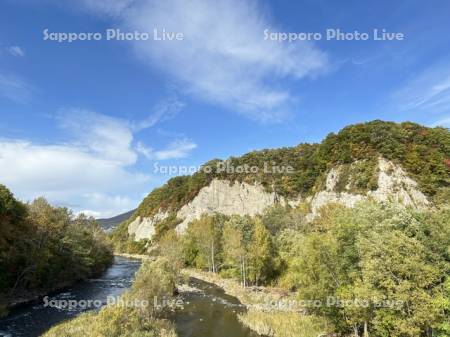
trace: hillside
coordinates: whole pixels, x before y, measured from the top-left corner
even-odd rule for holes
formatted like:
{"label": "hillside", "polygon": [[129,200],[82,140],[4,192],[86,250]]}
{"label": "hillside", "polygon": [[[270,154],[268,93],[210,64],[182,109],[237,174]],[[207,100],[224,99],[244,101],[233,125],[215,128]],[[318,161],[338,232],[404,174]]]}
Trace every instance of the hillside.
{"label": "hillside", "polygon": [[347,126],[336,134],[331,133],[319,144],[302,144],[292,147],[251,152],[240,157],[232,157],[224,161],[216,159],[205,164],[200,171],[192,175],[172,178],[163,186],[152,191],[142,202],[132,217],[117,229],[114,238],[122,240],[129,235],[139,239],[157,237],[168,229],[184,230],[188,222],[201,216],[201,212],[214,213],[252,215],[261,213],[263,209],[276,203],[293,206],[306,202],[312,211],[328,202],[339,202],[351,206],[360,199],[368,197],[378,200],[385,200],[393,193],[396,200],[417,207],[448,201],[450,182],[450,131],[444,128],[430,128],[408,122],[398,124],[376,120],[371,122]]}
{"label": "hillside", "polygon": [[96,219],[97,223],[101,226],[101,228],[107,232],[108,232],[115,229],[119,224],[125,221],[131,217],[135,211],[136,210],[132,210],[115,216],[110,218],[106,218]]}

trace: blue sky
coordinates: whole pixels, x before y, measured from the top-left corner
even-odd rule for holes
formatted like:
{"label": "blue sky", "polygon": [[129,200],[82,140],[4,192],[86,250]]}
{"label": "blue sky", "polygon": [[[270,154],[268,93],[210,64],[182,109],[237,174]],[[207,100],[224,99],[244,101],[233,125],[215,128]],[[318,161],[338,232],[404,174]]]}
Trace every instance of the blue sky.
{"label": "blue sky", "polygon": [[[431,3],[420,1],[397,2],[387,1],[267,1],[97,0],[66,1],[46,0],[0,0],[0,182],[5,184],[21,199],[27,201],[43,195],[53,203],[98,216],[110,216],[136,207],[144,195],[168,179],[168,175],[155,171],[154,164],[196,166],[210,159],[236,156],[255,149],[291,146],[303,142],[315,142],[349,124],[376,119],[399,121],[411,120],[430,126],[439,125],[450,126],[450,36],[448,20],[450,3],[444,0]],[[107,41],[104,32],[108,28],[153,33],[153,29],[183,33],[183,41]],[[57,42],[44,39],[44,29],[52,33],[100,32],[103,38],[98,41]],[[316,41],[275,41],[263,38],[266,28],[270,32],[321,33],[323,38]],[[327,40],[325,34],[327,29],[370,34],[367,41],[345,41]],[[405,34],[403,40],[373,41],[373,29]]]}

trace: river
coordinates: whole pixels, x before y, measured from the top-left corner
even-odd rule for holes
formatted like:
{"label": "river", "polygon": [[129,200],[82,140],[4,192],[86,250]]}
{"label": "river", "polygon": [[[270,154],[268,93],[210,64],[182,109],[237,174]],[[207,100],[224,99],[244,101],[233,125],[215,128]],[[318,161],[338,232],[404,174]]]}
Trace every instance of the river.
{"label": "river", "polygon": [[237,313],[245,311],[245,309],[237,299],[224,293],[223,289],[215,285],[197,279],[191,278],[188,285],[195,290],[183,294],[185,304],[183,309],[178,311],[175,317],[175,323],[178,337],[257,337],[258,335],[242,325],[237,318]]}
{"label": "river", "polygon": [[[257,337],[258,335],[242,325],[237,318],[237,313],[245,311],[245,309],[236,298],[226,295],[222,289],[214,285],[191,277],[189,284],[191,290],[182,294],[184,304],[182,309],[178,309],[172,318],[176,327],[178,337]],[[100,301],[105,305],[108,296],[118,296],[132,285],[135,273],[140,267],[141,261],[116,256],[113,264],[101,277],[77,283],[72,287],[48,297],[48,301],[57,300],[85,300]],[[54,325],[78,315],[88,309],[60,309],[50,306],[45,306],[45,301],[41,300],[13,309],[8,317],[0,320],[0,336],[17,337],[37,337]],[[96,310],[94,307],[87,310]]]}
{"label": "river", "polygon": [[[77,283],[72,287],[68,288],[63,291],[50,296],[48,300],[92,300],[101,301],[104,305],[108,296],[118,296],[124,291],[131,286],[135,272],[139,269],[141,262],[137,260],[116,256],[113,264],[104,274],[97,278],[91,279]],[[12,310],[8,317],[0,320],[0,336],[17,337],[37,337],[54,325],[62,321],[76,316],[87,310],[79,308],[66,309],[60,309],[50,306],[46,306],[44,300],[39,300],[19,307]],[[90,310],[94,310],[96,306],[92,305]]]}

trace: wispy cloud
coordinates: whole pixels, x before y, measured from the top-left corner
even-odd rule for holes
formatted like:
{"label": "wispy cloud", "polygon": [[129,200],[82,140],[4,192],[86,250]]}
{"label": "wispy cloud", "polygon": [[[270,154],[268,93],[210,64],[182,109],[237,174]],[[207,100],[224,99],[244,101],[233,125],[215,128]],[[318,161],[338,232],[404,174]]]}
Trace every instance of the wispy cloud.
{"label": "wispy cloud", "polygon": [[32,95],[32,87],[24,80],[15,75],[9,74],[4,74],[0,73],[0,96],[21,103],[26,103],[31,99]]}
{"label": "wispy cloud", "polygon": [[[76,205],[75,210],[93,206],[90,199],[85,196],[94,193],[101,193],[112,196],[130,193],[134,189],[139,187],[149,182],[150,177],[145,174],[132,172],[128,166],[98,155],[74,144],[53,145],[39,144],[24,140],[2,139],[0,143],[0,181],[9,187],[23,199],[29,200],[42,195],[53,201],[64,204]],[[108,212],[118,212],[123,211],[110,204],[107,210],[104,204],[101,211]]]}
{"label": "wispy cloud", "polygon": [[178,97],[169,97],[158,104],[153,108],[153,112],[145,119],[141,121],[132,123],[133,130],[138,131],[152,127],[158,123],[172,118],[180,111],[186,106]]}
{"label": "wispy cloud", "polygon": [[19,57],[23,57],[25,56],[25,52],[21,47],[17,46],[10,46],[9,48],[8,46],[8,51],[12,56]]}
{"label": "wispy cloud", "polygon": [[110,195],[102,193],[87,193],[81,196],[91,208],[87,209],[82,209],[77,213],[83,213],[87,215],[93,216],[97,218],[106,217],[110,217],[122,213],[126,212],[136,207],[136,201],[126,196],[120,195]]}
{"label": "wispy cloud", "polygon": [[399,106],[400,110],[407,111],[415,110],[424,111],[431,113],[441,113],[450,110],[450,64],[439,64],[431,67],[414,77],[402,88],[394,94],[394,98]]}
{"label": "wispy cloud", "polygon": [[82,2],[87,8],[87,9],[95,12],[100,14],[104,14],[114,16],[116,16],[120,14],[135,1],[133,0],[100,0],[102,1],[94,0],[82,0]]}
{"label": "wispy cloud", "polygon": [[290,92],[283,83],[288,79],[300,79],[317,75],[329,67],[326,54],[307,41],[290,44],[286,44],[264,40],[264,29],[275,31],[274,26],[260,7],[257,1],[223,0],[213,2],[201,0],[186,1],[180,0],[170,0],[164,1],[150,0],[133,2],[97,0],[95,6],[89,6],[91,10],[107,13],[112,12],[117,13],[117,8],[123,8],[120,15],[124,29],[134,31],[151,32],[155,29],[184,33],[184,41],[172,41],[134,42],[136,54],[148,65],[165,71],[179,86],[183,92],[208,102],[220,105],[230,110],[238,112],[258,121],[269,122],[282,120],[288,115],[297,97],[295,93]]}
{"label": "wispy cloud", "polygon": [[197,148],[197,144],[192,141],[188,139],[176,139],[169,144],[165,149],[157,150],[152,149],[145,146],[144,144],[140,143],[137,144],[136,149],[139,153],[143,154],[147,159],[156,160],[164,160],[184,158],[188,156],[191,152],[193,150]]}
{"label": "wispy cloud", "polygon": [[449,116],[442,118],[437,121],[433,122],[431,126],[435,127],[439,126],[443,127],[450,128],[450,116]]}
{"label": "wispy cloud", "polygon": [[109,160],[117,162],[118,164],[127,165],[135,163],[137,158],[136,153],[132,150],[133,134],[128,121],[121,119],[108,116],[83,109],[75,108],[63,110],[58,116],[58,120],[61,126],[72,135],[74,143],[78,146]]}

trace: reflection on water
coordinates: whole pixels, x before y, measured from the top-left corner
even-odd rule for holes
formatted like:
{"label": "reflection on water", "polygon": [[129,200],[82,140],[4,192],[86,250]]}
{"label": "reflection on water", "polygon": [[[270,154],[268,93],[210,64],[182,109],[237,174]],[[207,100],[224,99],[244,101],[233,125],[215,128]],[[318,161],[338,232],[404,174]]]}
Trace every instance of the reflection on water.
{"label": "reflection on water", "polygon": [[[114,263],[101,277],[81,282],[57,294],[50,296],[48,300],[85,300],[100,301],[105,305],[108,296],[118,296],[131,285],[135,272],[139,269],[140,261],[119,257],[115,257]],[[33,337],[38,336],[47,330],[52,326],[64,320],[74,317],[87,310],[92,310],[95,308],[85,309],[80,308],[62,309],[46,306],[44,306],[44,300],[38,302],[29,304],[13,310],[7,318],[0,320],[0,336],[17,337]]]}
{"label": "reflection on water", "polygon": [[201,291],[192,291],[184,294],[184,309],[178,311],[175,320],[177,331],[179,337],[257,337],[258,335],[242,325],[238,320],[237,313],[245,311],[245,309],[236,298],[225,294],[223,290],[215,285],[204,282],[200,280],[191,278],[189,286]]}

